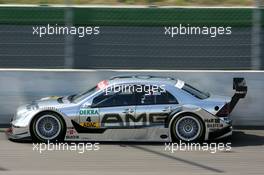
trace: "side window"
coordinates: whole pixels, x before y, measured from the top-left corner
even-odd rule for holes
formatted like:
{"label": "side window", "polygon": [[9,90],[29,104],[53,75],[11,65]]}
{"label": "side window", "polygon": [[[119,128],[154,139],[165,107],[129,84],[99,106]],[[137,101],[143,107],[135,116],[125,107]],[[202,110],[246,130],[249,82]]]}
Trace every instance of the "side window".
{"label": "side window", "polygon": [[168,91],[160,90],[162,89],[153,88],[150,86],[148,87],[146,89],[146,87],[143,89],[148,90],[141,93],[137,93],[137,99],[138,97],[137,104],[142,105],[147,105],[164,104],[178,104],[178,102],[176,98],[170,93]]}
{"label": "side window", "polygon": [[135,99],[134,94],[133,92],[125,91],[120,91],[122,92],[111,93],[109,94],[103,93],[93,99],[92,106],[95,107],[107,107],[122,106],[126,106],[135,105]]}
{"label": "side window", "polygon": [[163,92],[159,95],[155,96],[156,98],[156,104],[178,104],[178,102],[174,96],[170,93],[167,91],[165,92]]}

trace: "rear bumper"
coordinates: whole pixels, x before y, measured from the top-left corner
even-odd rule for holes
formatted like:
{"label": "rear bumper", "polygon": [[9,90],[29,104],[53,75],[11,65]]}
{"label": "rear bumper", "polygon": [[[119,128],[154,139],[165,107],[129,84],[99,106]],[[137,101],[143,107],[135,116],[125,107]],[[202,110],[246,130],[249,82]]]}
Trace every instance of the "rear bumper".
{"label": "rear bumper", "polygon": [[219,139],[227,137],[231,135],[232,135],[232,128],[233,130],[232,126],[228,126],[226,127],[225,127],[221,129],[210,132],[208,138],[210,140]]}

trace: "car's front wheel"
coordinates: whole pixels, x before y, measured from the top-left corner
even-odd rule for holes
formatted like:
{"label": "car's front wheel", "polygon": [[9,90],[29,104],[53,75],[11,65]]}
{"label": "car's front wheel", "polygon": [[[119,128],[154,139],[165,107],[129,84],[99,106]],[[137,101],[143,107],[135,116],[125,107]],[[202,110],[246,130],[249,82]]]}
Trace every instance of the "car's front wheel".
{"label": "car's front wheel", "polygon": [[65,125],[62,119],[58,114],[51,112],[43,112],[35,117],[32,122],[31,129],[31,133],[33,140],[33,141],[42,142],[59,142],[64,140],[65,132]]}
{"label": "car's front wheel", "polygon": [[204,131],[204,126],[200,118],[193,114],[184,114],[174,120],[172,124],[172,132],[174,140],[180,140],[186,142],[194,142],[199,141],[202,139]]}

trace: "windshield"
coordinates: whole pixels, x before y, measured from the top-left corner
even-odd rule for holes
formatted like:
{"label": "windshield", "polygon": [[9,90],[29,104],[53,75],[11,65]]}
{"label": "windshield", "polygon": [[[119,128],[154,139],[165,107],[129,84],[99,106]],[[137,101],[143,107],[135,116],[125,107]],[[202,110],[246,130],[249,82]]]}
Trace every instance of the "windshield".
{"label": "windshield", "polygon": [[203,92],[195,88],[188,84],[184,84],[184,86],[182,88],[183,90],[196,97],[200,99],[205,99],[209,97],[210,95],[209,93]]}
{"label": "windshield", "polygon": [[78,94],[69,96],[69,100],[72,102],[78,102],[84,99],[90,95],[98,91],[99,89],[98,90],[97,86],[94,87],[88,90]]}

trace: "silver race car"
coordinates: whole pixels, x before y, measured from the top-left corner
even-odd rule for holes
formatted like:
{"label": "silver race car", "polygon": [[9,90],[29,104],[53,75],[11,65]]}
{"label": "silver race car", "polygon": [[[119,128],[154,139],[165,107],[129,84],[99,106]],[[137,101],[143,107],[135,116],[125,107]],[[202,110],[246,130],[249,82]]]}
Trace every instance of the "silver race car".
{"label": "silver race car", "polygon": [[9,138],[15,140],[30,139],[41,142],[56,141],[159,141],[166,142],[179,140],[187,142],[194,142],[202,140],[207,140],[223,138],[232,134],[232,123],[229,115],[236,105],[240,98],[245,98],[247,91],[247,87],[244,78],[234,78],[233,83],[233,87],[235,94],[231,97],[218,96],[203,92],[195,88],[181,80],[168,77],[134,75],[130,76],[120,76],[99,82],[96,86],[85,92],[79,94],[62,97],[47,97],[23,106],[19,107],[14,117],[11,122],[11,127],[7,132]]}

